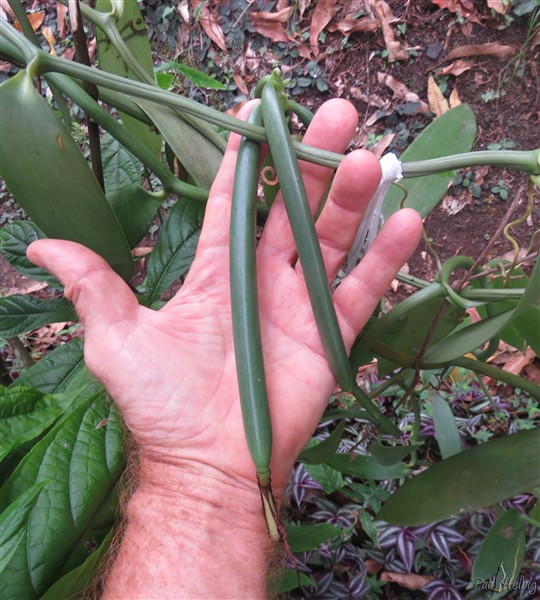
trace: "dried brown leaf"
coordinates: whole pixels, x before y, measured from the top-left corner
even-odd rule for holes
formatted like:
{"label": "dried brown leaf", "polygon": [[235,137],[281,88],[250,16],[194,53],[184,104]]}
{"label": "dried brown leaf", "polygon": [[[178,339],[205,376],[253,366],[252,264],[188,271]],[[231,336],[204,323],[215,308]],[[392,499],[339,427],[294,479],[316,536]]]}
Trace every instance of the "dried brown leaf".
{"label": "dried brown leaf", "polygon": [[437,117],[443,114],[449,110],[449,104],[435,81],[434,77],[430,75],[428,79],[427,92],[429,108],[435,115]]}
{"label": "dried brown leaf", "polygon": [[383,36],[388,53],[388,58],[389,62],[393,62],[401,60],[407,60],[408,56],[406,52],[402,47],[400,43],[396,38],[394,32],[389,23],[388,5],[381,0],[376,2],[374,7],[376,15],[381,25]]}
{"label": "dried brown leaf", "polygon": [[390,88],[398,98],[404,101],[419,103],[421,112],[427,112],[429,109],[428,105],[420,99],[418,95],[410,90],[407,86],[390,75],[380,72],[377,75],[379,83],[383,84]]}
{"label": "dried brown leaf", "polygon": [[[27,15],[29,21],[35,33],[42,24],[45,18],[45,11],[36,11],[38,12],[31,13]],[[17,30],[22,31],[22,29],[18,21],[15,21],[14,25]]]}
{"label": "dried brown leaf", "polygon": [[533,361],[536,357],[535,353],[530,347],[526,349],[525,354],[517,353],[508,360],[504,366],[504,370],[515,375],[519,375],[523,369]]}
{"label": "dried brown leaf", "polygon": [[[298,4],[299,18],[301,19],[303,16],[306,10],[311,4],[311,0],[299,0]],[[278,5],[279,7],[279,2]]]}
{"label": "dried brown leaf", "polygon": [[476,56],[493,56],[499,58],[506,58],[513,55],[517,50],[512,46],[495,43],[486,43],[484,44],[474,44],[457,47],[448,54],[445,60],[452,60],[465,57]]}
{"label": "dried brown leaf", "polygon": [[9,72],[11,69],[13,65],[11,63],[3,61],[0,61],[0,72]]}
{"label": "dried brown leaf", "polygon": [[377,30],[380,24],[375,20],[369,17],[363,17],[358,19],[342,19],[327,29],[332,32],[338,30],[344,35],[347,36],[357,31],[372,32]]}
{"label": "dried brown leaf", "polygon": [[394,139],[396,135],[395,133],[389,133],[385,135],[371,147],[370,151],[378,158],[380,159],[383,155]]}
{"label": "dried brown leaf", "polygon": [[503,14],[504,15],[507,11],[509,4],[510,3],[506,3],[502,0],[487,0],[487,3],[488,7],[492,9],[499,14]]}
{"label": "dried brown leaf", "polygon": [[453,62],[445,67],[437,70],[437,75],[449,75],[458,76],[463,73],[469,70],[474,66],[472,61],[468,61],[459,59]]}
{"label": "dried brown leaf", "polygon": [[462,102],[460,98],[457,89],[458,88],[454,88],[451,93],[449,98],[449,102],[450,108],[453,108],[462,104]]}
{"label": "dried brown leaf", "polygon": [[[208,36],[224,53],[228,53],[225,37],[221,28],[215,16],[210,11],[205,2],[200,10],[199,23]],[[191,0],[191,6],[194,11],[203,3],[203,0]]]}
{"label": "dried brown leaf", "polygon": [[62,39],[66,34],[66,23],[65,18],[67,11],[67,7],[59,2],[56,2],[57,20],[57,24],[59,35]]}
{"label": "dried brown leaf", "polygon": [[472,0],[432,0],[432,2],[442,8],[461,15],[469,21],[480,23],[480,19],[476,11]]}
{"label": "dried brown leaf", "polygon": [[281,9],[277,12],[269,12],[259,11],[251,13],[251,19],[262,22],[275,23],[275,22],[285,24],[289,19],[294,9],[292,6]]}
{"label": "dried brown leaf", "polygon": [[241,73],[235,72],[233,74],[233,79],[236,84],[238,88],[243,94],[248,95],[249,95],[249,91],[244,80],[240,74]]}
{"label": "dried brown leaf", "polygon": [[55,40],[54,35],[51,28],[47,26],[42,28],[42,33],[50,47],[50,53],[56,56],[57,54],[55,47]]}
{"label": "dried brown leaf", "polygon": [[288,33],[279,20],[275,19],[269,19],[267,15],[276,14],[277,13],[269,13],[255,12],[250,15],[251,21],[256,31],[260,34],[270,39],[275,42],[281,42],[288,43],[292,42],[296,44],[296,48],[301,56],[305,58],[310,58],[311,54],[309,48],[304,44],[297,42],[293,36]]}
{"label": "dried brown leaf", "polygon": [[411,573],[395,573],[383,571],[380,576],[381,581],[396,583],[401,586],[411,590],[417,590],[421,589],[435,578],[432,576],[423,576]]}
{"label": "dried brown leaf", "polygon": [[331,21],[335,15],[337,10],[337,0],[320,0],[315,7],[312,17],[310,29],[310,44],[313,52],[317,55],[319,51],[318,48],[318,36]]}

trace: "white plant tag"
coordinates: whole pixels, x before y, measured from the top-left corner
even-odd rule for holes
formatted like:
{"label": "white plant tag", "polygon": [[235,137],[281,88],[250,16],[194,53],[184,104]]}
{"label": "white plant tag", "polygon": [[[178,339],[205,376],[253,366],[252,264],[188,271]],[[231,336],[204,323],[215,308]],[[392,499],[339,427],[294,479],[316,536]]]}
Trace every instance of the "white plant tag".
{"label": "white plant tag", "polygon": [[382,224],[382,218],[381,214],[384,199],[391,183],[402,179],[402,170],[401,161],[392,153],[388,153],[380,159],[382,174],[379,184],[374,194],[369,202],[348,255],[346,269],[347,276],[353,270],[357,263],[360,256],[366,253],[373,242]]}

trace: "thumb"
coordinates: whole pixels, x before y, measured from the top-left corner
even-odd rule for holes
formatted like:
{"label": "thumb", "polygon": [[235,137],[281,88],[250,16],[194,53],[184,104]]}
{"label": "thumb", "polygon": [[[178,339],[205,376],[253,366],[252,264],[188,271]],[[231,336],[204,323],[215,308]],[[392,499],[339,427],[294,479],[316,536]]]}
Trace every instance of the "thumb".
{"label": "thumb", "polygon": [[87,330],[98,324],[106,327],[122,320],[130,320],[136,316],[138,301],[126,283],[111,268],[103,258],[87,248],[75,242],[61,240],[44,239],[33,242],[27,249],[27,256],[30,261],[48,271],[63,283],[65,296],[74,303],[76,310]]}

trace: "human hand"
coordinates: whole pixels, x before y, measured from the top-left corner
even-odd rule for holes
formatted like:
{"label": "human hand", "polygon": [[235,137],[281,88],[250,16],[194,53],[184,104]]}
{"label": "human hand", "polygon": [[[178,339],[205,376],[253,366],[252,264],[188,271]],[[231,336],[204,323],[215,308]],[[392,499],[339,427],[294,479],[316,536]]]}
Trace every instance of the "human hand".
{"label": "human hand", "polygon": [[[139,305],[131,290],[100,257],[80,245],[67,241],[41,240],[29,246],[28,257],[64,282],[66,296],[72,299],[85,327],[85,359],[89,369],[102,382],[117,403],[140,449],[143,464],[192,465],[195,471],[209,468],[247,488],[256,488],[255,470],[246,445],[239,402],[232,337],[228,270],[229,214],[239,136],[232,134],[223,162],[211,192],[196,257],[182,288],[164,308],[157,312]],[[285,486],[295,460],[311,436],[325,408],[334,383],[315,324],[282,200],[279,195],[268,218],[257,252],[257,261],[261,330],[274,440],[272,459],[273,486],[277,497]],[[343,281],[333,296],[347,350],[351,345],[399,268],[413,252],[420,238],[421,222],[415,211],[404,210],[389,221],[360,265]],[[379,182],[380,170],[376,158],[365,150],[348,154],[339,168],[317,227],[329,280],[333,280],[345,258],[368,201]],[[320,108],[304,139],[305,143],[340,153],[346,149],[358,121],[355,109],[345,101],[333,99]],[[318,205],[330,182],[332,170],[303,162],[302,174],[313,211]],[[239,116],[246,118],[249,106]]]}

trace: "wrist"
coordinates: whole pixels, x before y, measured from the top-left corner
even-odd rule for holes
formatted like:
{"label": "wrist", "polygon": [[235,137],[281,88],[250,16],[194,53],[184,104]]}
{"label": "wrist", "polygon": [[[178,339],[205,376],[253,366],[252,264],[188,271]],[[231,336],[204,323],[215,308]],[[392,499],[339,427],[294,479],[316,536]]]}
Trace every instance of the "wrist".
{"label": "wrist", "polygon": [[[105,598],[134,597],[217,598],[266,598],[266,578],[268,565],[275,548],[269,537],[261,506],[258,489],[228,477],[219,470],[204,464],[187,461],[170,463],[157,461],[141,456],[140,481],[139,486],[129,501],[126,512],[127,526],[123,542],[106,587]],[[152,562],[145,559],[151,549]]]}

